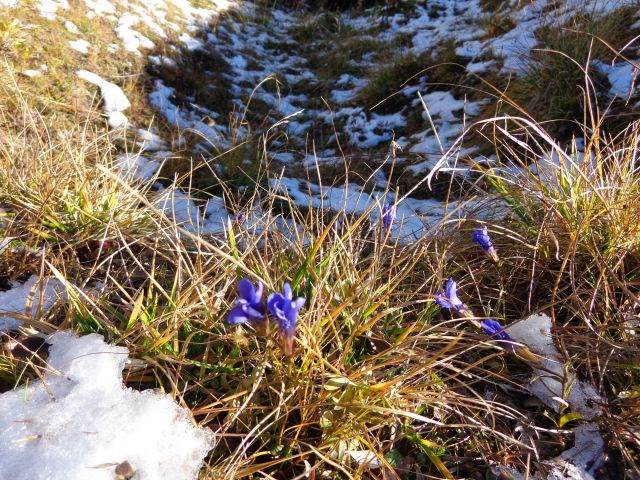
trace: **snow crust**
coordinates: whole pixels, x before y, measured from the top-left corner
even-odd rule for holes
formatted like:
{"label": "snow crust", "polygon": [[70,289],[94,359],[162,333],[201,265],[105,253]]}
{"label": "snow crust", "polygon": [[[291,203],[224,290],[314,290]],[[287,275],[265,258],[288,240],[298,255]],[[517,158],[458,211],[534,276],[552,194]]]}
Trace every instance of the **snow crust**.
{"label": "snow crust", "polygon": [[572,478],[588,480],[592,480],[603,462],[602,453],[603,455],[605,445],[599,431],[598,426],[592,423],[588,423],[579,426],[573,429],[574,437],[574,446],[564,452],[551,463],[557,464],[549,476],[549,480],[563,480],[567,478]]}
{"label": "snow crust", "polygon": [[58,332],[47,340],[51,344],[47,370],[43,370],[43,380],[0,395],[0,432],[0,480],[113,480],[115,467],[126,460],[137,470],[139,480],[179,480],[196,478],[205,456],[212,446],[213,436],[210,431],[194,427],[187,413],[168,396],[157,391],[136,391],[122,386],[122,372],[128,356],[127,348],[107,345],[101,336],[93,334],[78,338],[70,332]]}
{"label": "snow crust", "polygon": [[156,173],[160,167],[160,164],[140,154],[127,153],[116,156],[116,167],[121,173],[121,177],[126,180],[130,181],[134,179],[139,179],[144,182],[150,180]]}
{"label": "snow crust", "polygon": [[501,478],[505,476],[514,480],[524,480],[528,478],[535,480],[596,480],[596,472],[602,466],[603,460],[604,443],[596,424],[585,424],[573,429],[574,437],[574,446],[551,460],[544,462],[551,470],[545,475],[539,470],[532,476],[526,476],[522,473],[510,467],[494,468],[494,472]]}
{"label": "snow crust", "polygon": [[71,33],[78,35],[81,33],[77,26],[72,22],[70,20],[66,20],[64,23],[64,27]]}
{"label": "snow crust", "polygon": [[[474,202],[450,201],[446,207],[443,202],[435,199],[418,199],[407,197],[401,200],[380,191],[369,191],[362,185],[351,183],[345,185],[325,186],[293,178],[282,177],[270,180],[271,187],[277,191],[285,192],[291,199],[294,204],[304,208],[310,207],[352,214],[361,215],[369,211],[374,228],[379,225],[382,206],[387,202],[396,203],[396,219],[388,233],[389,238],[405,243],[417,240],[427,235],[434,226],[441,228],[441,222],[445,216],[452,218],[457,216],[463,217],[473,211],[479,217],[481,213]],[[493,207],[495,214],[501,210],[501,205],[496,203]]]}
{"label": "snow crust", "polygon": [[222,198],[214,196],[209,199],[203,211],[198,207],[189,194],[177,189],[161,189],[154,205],[168,217],[174,219],[176,223],[191,233],[224,233],[228,220],[233,221],[233,215],[229,214],[226,209]]}

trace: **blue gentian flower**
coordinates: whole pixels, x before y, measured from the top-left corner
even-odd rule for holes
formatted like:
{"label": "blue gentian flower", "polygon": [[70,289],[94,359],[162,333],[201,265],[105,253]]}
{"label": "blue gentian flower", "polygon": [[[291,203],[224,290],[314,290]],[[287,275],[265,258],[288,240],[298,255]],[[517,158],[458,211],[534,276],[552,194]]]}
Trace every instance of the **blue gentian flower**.
{"label": "blue gentian flower", "polygon": [[298,312],[305,304],[305,298],[299,297],[294,300],[292,290],[290,284],[285,282],[283,294],[277,293],[273,293],[268,297],[267,304],[269,310],[278,321],[279,329],[279,334],[285,354],[289,356],[293,355],[294,347],[294,338],[298,320],[297,318]]}
{"label": "blue gentian flower", "polygon": [[257,327],[265,326],[266,320],[265,314],[266,310],[265,306],[262,302],[263,288],[263,284],[259,282],[256,289],[249,279],[242,279],[238,284],[238,289],[239,297],[235,302],[235,307],[229,312],[227,321],[232,324],[243,324],[249,322],[253,323]]}
{"label": "blue gentian flower", "polygon": [[496,340],[501,341],[507,341],[511,342],[513,341],[509,334],[507,333],[499,322],[490,318],[481,321],[481,325],[487,335]]}
{"label": "blue gentian flower", "polygon": [[527,361],[536,366],[541,366],[540,360],[537,355],[532,352],[528,347],[515,343],[511,336],[507,333],[499,322],[490,318],[488,318],[481,321],[481,325],[487,335],[496,340],[504,347],[509,349],[513,353],[522,359]]}
{"label": "blue gentian flower", "polygon": [[491,238],[490,238],[487,226],[482,227],[474,230],[471,237],[473,241],[480,245],[480,246],[488,257],[497,262],[499,259]]}
{"label": "blue gentian flower", "polygon": [[384,206],[382,212],[382,224],[385,230],[390,230],[395,220],[397,211],[395,204],[390,204],[388,201]]}
{"label": "blue gentian flower", "polygon": [[452,310],[461,315],[467,316],[470,312],[464,303],[457,297],[457,284],[451,277],[447,282],[446,287],[446,291],[444,294],[440,291],[436,293],[436,302],[440,307]]}

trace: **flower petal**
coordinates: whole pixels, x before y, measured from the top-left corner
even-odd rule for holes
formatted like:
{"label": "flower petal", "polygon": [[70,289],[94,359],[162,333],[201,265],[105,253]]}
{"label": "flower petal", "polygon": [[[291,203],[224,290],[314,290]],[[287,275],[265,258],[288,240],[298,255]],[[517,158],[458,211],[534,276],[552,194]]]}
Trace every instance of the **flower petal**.
{"label": "flower petal", "polygon": [[440,291],[436,293],[435,300],[438,305],[443,308],[452,309],[454,308],[452,304],[447,300],[443,293],[443,292]]}
{"label": "flower petal", "polygon": [[230,311],[227,318],[228,323],[233,324],[241,324],[246,323],[251,319],[244,310],[243,306],[237,306]]}
{"label": "flower petal", "polygon": [[285,283],[284,286],[283,293],[285,298],[289,300],[292,300],[293,296],[293,293],[291,287],[289,283]]}
{"label": "flower petal", "polygon": [[264,287],[263,283],[260,280],[257,285],[257,288],[253,297],[253,303],[260,303],[262,298]]}
{"label": "flower petal", "polygon": [[488,250],[488,249],[493,247],[493,244],[489,234],[486,224],[483,228],[479,228],[474,230],[471,237],[473,241],[479,244],[484,250]]}
{"label": "flower petal", "polygon": [[254,286],[250,280],[245,278],[238,282],[238,292],[241,298],[249,302],[253,303],[256,292]]}
{"label": "flower petal", "polygon": [[268,296],[267,304],[268,308],[272,315],[278,319],[280,319],[284,317],[283,307],[285,302],[286,302],[286,298],[282,294],[278,293],[273,293]]}
{"label": "flower petal", "polygon": [[446,296],[452,304],[456,305],[457,295],[457,283],[452,279],[454,278],[450,278],[447,282],[446,287]]}
{"label": "flower petal", "polygon": [[253,307],[255,306],[248,304],[246,304],[241,307],[247,316],[251,319],[255,320],[259,320],[263,318],[265,316],[257,309]]}
{"label": "flower petal", "polygon": [[297,313],[297,311],[301,309],[305,304],[306,303],[306,299],[302,297],[298,297],[293,301],[291,303],[291,309]]}
{"label": "flower petal", "polygon": [[490,318],[481,321],[481,325],[487,335],[491,337],[496,340],[503,341],[511,341],[512,339],[508,333],[506,332],[501,324],[495,320]]}

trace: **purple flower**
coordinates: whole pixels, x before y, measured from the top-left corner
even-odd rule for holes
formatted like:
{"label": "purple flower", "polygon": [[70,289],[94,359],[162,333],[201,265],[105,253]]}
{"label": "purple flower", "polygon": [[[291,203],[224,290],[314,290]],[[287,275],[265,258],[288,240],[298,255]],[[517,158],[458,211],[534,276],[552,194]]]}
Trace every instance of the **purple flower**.
{"label": "purple flower", "polygon": [[266,312],[265,306],[261,300],[263,292],[263,284],[259,282],[256,290],[250,280],[246,279],[242,279],[238,284],[238,292],[240,297],[235,302],[235,307],[229,312],[227,321],[232,324],[241,324],[250,322],[260,327],[266,320],[265,314]]}
{"label": "purple flower", "polygon": [[382,212],[382,224],[385,230],[389,230],[392,226],[395,220],[396,216],[396,208],[395,204],[390,204],[388,201],[384,206]]}
{"label": "purple flower", "polygon": [[480,245],[480,246],[487,255],[488,257],[497,262],[499,259],[495,248],[489,234],[487,226],[482,227],[474,230],[471,237],[473,241]]}
{"label": "purple flower", "polygon": [[277,293],[273,293],[269,295],[267,303],[269,310],[279,323],[279,334],[285,354],[289,356],[293,355],[294,347],[294,339],[297,322],[298,311],[305,305],[305,299],[301,297],[293,300],[293,293],[289,283],[285,283],[283,294]]}
{"label": "purple flower", "polygon": [[440,291],[436,293],[436,302],[440,307],[450,309],[460,314],[464,314],[469,311],[465,304],[457,297],[457,283],[451,278],[447,281],[446,288],[446,292],[444,294]]}
{"label": "purple flower", "polygon": [[481,321],[481,325],[487,335],[496,340],[501,341],[507,341],[512,342],[513,340],[508,333],[507,333],[499,322],[490,318]]}

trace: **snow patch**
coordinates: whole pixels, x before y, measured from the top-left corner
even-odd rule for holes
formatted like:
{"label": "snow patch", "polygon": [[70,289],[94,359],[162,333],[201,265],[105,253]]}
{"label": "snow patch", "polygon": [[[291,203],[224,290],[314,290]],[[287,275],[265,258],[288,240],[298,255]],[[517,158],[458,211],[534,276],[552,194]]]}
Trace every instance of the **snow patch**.
{"label": "snow patch", "polygon": [[132,28],[131,27],[139,23],[140,19],[138,16],[134,15],[129,12],[125,12],[120,18],[118,22],[118,26],[114,29],[119,39],[123,42],[124,48],[128,51],[140,54],[139,48],[152,49],[156,46],[150,39]]}
{"label": "snow patch", "polygon": [[69,4],[67,0],[40,0],[38,7],[39,14],[46,19],[53,20],[57,18],[56,13],[58,9],[62,9],[66,10],[69,9]]}
{"label": "snow patch", "polygon": [[69,41],[70,48],[84,54],[88,54],[91,44],[87,41],[83,39],[77,39],[79,40]]}
{"label": "snow patch", "polygon": [[136,391],[122,386],[122,372],[129,353],[126,348],[106,344],[101,336],[93,334],[78,338],[70,332],[58,332],[47,340],[51,344],[48,362],[50,368],[41,370],[43,378],[28,385],[0,395],[0,408],[4,412],[0,419],[0,477],[15,480],[41,479],[56,480],[113,480],[116,465],[127,461],[134,467],[140,480],[173,479],[196,479],[205,456],[212,446],[213,435],[211,431],[195,428],[187,412],[181,408],[168,396],[157,391]]}
{"label": "snow patch", "polygon": [[79,35],[81,33],[77,26],[72,22],[69,20],[65,20],[64,25],[65,29],[71,33]]}
{"label": "snow patch", "polygon": [[42,75],[42,72],[39,70],[29,69],[27,69],[20,72],[24,75],[28,77],[37,77]]}
{"label": "snow patch", "polygon": [[119,170],[122,178],[128,181],[135,179],[139,179],[143,181],[148,181],[154,176],[160,167],[158,163],[151,161],[147,158],[139,154],[130,153],[127,153],[116,156],[116,169]]}
{"label": "snow patch", "polygon": [[166,142],[159,136],[153,132],[149,130],[143,129],[136,129],[136,145],[140,147],[144,151],[152,151],[165,150],[167,146]]}
{"label": "snow patch", "polygon": [[96,74],[85,70],[80,70],[76,72],[79,77],[99,87],[100,87],[104,105],[104,111],[108,118],[111,128],[117,128],[126,126],[127,122],[127,118],[122,112],[128,109],[131,105],[128,99],[120,87],[112,83],[105,80]]}
{"label": "snow patch", "polygon": [[24,284],[13,283],[11,289],[4,292],[0,292],[0,316],[0,332],[6,332],[18,328],[23,322],[15,317],[20,317],[24,319],[35,319],[39,312],[44,312],[51,308],[56,301],[60,298],[66,299],[66,288],[64,284],[55,278],[47,277],[42,278],[36,275],[32,275]]}
{"label": "snow patch", "polygon": [[580,413],[584,419],[590,420],[603,412],[597,403],[605,403],[593,386],[576,378],[575,374],[569,371],[554,343],[551,331],[552,324],[551,319],[548,315],[532,315],[523,320],[508,326],[505,330],[513,339],[524,344],[540,358],[541,367],[534,369],[534,374],[530,381],[529,390],[544,403],[558,413],[562,406],[568,404],[572,411]]}
{"label": "snow patch", "polygon": [[595,67],[599,69],[602,73],[606,74],[611,85],[608,93],[612,97],[617,97],[625,100],[632,92],[636,77],[638,73],[638,67],[632,64],[624,62],[619,62],[614,65],[608,64],[597,60],[593,62]]}
{"label": "snow patch", "polygon": [[560,456],[555,458],[551,463],[555,465],[553,469],[548,476],[548,480],[594,480],[596,472],[603,463],[603,454],[605,445],[599,431],[598,426],[592,423],[588,423],[579,426],[573,429],[574,435],[574,446],[563,452]]}
{"label": "snow patch", "polygon": [[116,13],[116,7],[110,1],[106,0],[84,0],[84,2],[92,14],[96,15],[101,14],[112,14]]}

